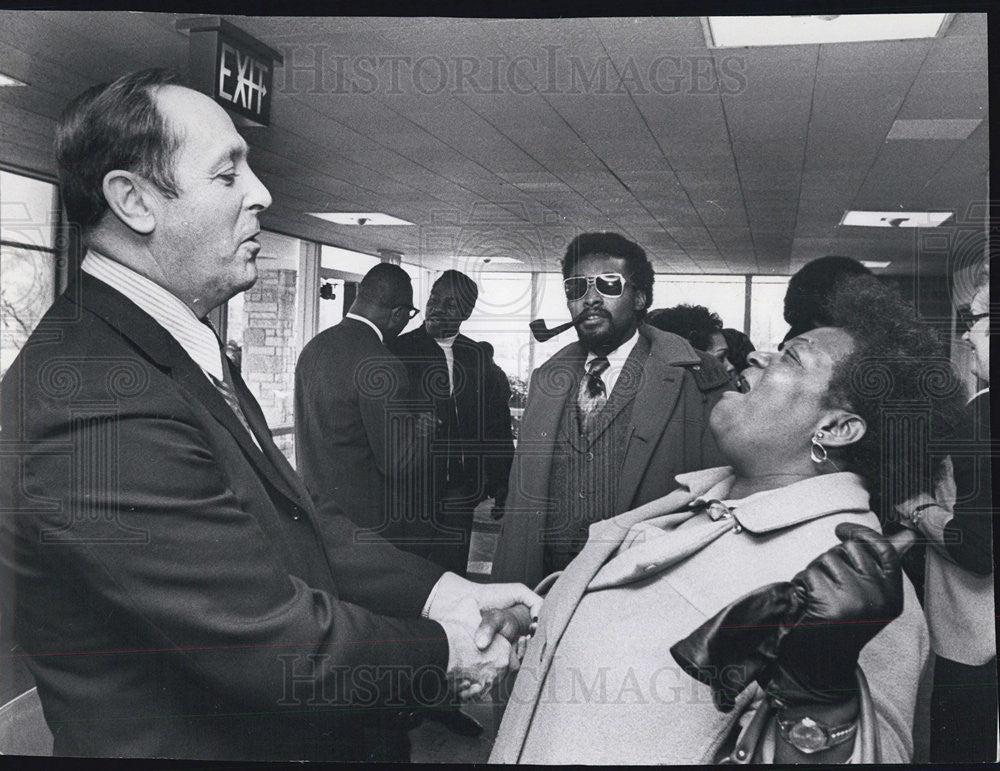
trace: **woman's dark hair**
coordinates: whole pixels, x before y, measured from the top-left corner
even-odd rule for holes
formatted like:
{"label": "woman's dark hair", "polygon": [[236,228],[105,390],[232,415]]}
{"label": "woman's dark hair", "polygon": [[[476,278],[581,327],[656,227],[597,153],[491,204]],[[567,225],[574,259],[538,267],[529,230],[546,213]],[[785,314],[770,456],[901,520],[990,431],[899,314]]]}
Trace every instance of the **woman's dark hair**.
{"label": "woman's dark hair", "polygon": [[162,86],[183,84],[177,74],[161,69],[148,69],[123,76],[112,82],[95,85],[76,97],[63,111],[57,126],[55,145],[62,196],[70,222],[79,226],[85,236],[101,219],[108,208],[103,191],[103,179],[108,172],[118,169],[134,172],[149,180],[167,196],[176,197],[177,191],[173,171],[173,155],[178,146],[178,139],[156,106],[155,91]]}
{"label": "woman's dark hair", "polygon": [[869,269],[853,258],[841,256],[826,256],[807,263],[790,279],[784,300],[784,318],[791,328],[785,336],[784,342],[812,329],[830,324],[824,308],[840,277],[856,275],[873,275]]}
{"label": "woman's dark hair", "polygon": [[645,293],[646,301],[645,308],[637,314],[640,319],[644,317],[647,309],[651,306],[653,297],[654,270],[643,248],[637,244],[616,233],[606,232],[582,234],[574,238],[568,246],[562,264],[562,272],[564,279],[570,277],[580,259],[589,255],[600,254],[626,260],[627,266],[628,278],[637,289]]}
{"label": "woman's dark hair", "polygon": [[694,348],[704,351],[711,349],[713,333],[722,333],[723,324],[719,316],[702,305],[681,304],[670,308],[658,309],[650,312],[646,320],[647,323],[659,329],[676,334],[688,340]]}
{"label": "woman's dark hair", "polygon": [[756,350],[749,337],[741,331],[733,328],[723,328],[721,331],[726,341],[728,350],[726,357],[738,373],[749,366],[747,358],[750,353]]}
{"label": "woman's dark hair", "polygon": [[895,289],[868,274],[841,278],[823,309],[830,325],[845,330],[854,341],[854,351],[836,364],[826,399],[828,406],[850,409],[864,419],[868,428],[861,441],[828,452],[842,470],[852,470],[866,478],[875,509],[884,517],[891,516],[895,506],[919,492],[931,492],[936,469],[944,456],[931,454],[930,438],[945,436],[955,427],[963,409],[962,383],[955,372],[940,337],[932,327],[916,318],[913,307],[902,299]]}

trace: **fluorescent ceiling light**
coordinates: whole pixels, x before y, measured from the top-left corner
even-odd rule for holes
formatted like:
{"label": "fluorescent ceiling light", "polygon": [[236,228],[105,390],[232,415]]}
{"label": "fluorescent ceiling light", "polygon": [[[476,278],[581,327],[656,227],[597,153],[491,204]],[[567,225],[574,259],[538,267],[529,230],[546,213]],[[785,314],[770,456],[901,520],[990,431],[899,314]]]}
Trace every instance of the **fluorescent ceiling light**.
{"label": "fluorescent ceiling light", "polygon": [[964,140],[971,134],[982,121],[982,119],[897,119],[892,125],[886,137],[887,140],[923,139],[956,140]]}
{"label": "fluorescent ceiling light", "polygon": [[815,44],[930,38],[942,34],[952,14],[936,13],[915,13],[911,14],[851,14],[827,16],[707,16],[706,38],[710,48]]}
{"label": "fluorescent ceiling light", "polygon": [[883,269],[887,267],[891,264],[891,261],[861,261],[861,264],[867,268],[872,269]]}
{"label": "fluorescent ceiling light", "polygon": [[915,212],[893,211],[846,211],[839,224],[849,226],[911,228],[915,227],[920,228],[935,227],[940,225],[952,217],[952,212]]}
{"label": "fluorescent ceiling light", "polygon": [[494,257],[483,257],[479,258],[480,262],[491,264],[519,264],[523,262],[518,259],[504,256]]}
{"label": "fluorescent ceiling light", "polygon": [[25,87],[27,84],[1,72],[0,74],[0,87]]}
{"label": "fluorescent ceiling light", "polygon": [[400,225],[409,226],[416,225],[414,223],[379,212],[308,212],[309,215],[337,224],[361,226],[396,226]]}

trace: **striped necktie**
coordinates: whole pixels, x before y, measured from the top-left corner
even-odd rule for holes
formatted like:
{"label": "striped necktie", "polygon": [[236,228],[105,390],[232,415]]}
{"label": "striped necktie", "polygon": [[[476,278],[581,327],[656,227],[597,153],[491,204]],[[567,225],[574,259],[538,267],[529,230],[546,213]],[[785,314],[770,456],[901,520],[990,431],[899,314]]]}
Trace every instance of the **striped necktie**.
{"label": "striped necktie", "polygon": [[218,352],[221,359],[223,379],[219,380],[213,375],[206,373],[213,385],[247,431],[257,448],[262,450],[260,443],[252,430],[239,401],[233,382],[230,362],[224,351],[222,341],[214,327],[206,317],[202,322],[214,333],[218,346]]}
{"label": "striped necktie", "polygon": [[228,357],[220,351],[222,359],[223,380],[219,380],[210,375],[213,384],[249,434],[257,447],[261,449],[260,445],[241,407],[233,382]]}
{"label": "striped necktie", "polygon": [[596,357],[589,364],[580,384],[578,395],[578,403],[581,431],[585,433],[589,432],[601,410],[607,402],[607,389],[600,375],[610,367],[607,357]]}

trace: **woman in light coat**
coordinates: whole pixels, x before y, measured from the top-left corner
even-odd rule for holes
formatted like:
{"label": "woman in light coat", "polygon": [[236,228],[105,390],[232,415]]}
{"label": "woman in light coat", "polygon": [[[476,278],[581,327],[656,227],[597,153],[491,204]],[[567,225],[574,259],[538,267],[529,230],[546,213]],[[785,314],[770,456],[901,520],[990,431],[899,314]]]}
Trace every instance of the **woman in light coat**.
{"label": "woman in light coat", "polygon": [[[879,530],[879,520],[869,507],[869,489],[883,483],[881,459],[886,451],[899,452],[916,418],[952,419],[959,387],[951,370],[939,363],[928,377],[928,362],[942,361],[936,334],[914,321],[912,310],[873,277],[851,279],[831,298],[829,312],[836,325],[813,330],[787,342],[781,354],[752,353],[742,392],[725,394],[711,415],[711,428],[730,466],[678,476],[679,489],[663,498],[592,526],[586,548],[553,584],[522,663],[491,757],[492,762],[557,763],[714,763],[729,753],[734,739],[765,697],[756,682],[743,689],[728,715],[715,708],[710,688],[688,676],[673,660],[669,648],[735,600],[760,586],[790,579],[802,570],[814,577],[830,568],[812,561],[840,543],[834,529],[843,522]],[[803,684],[804,698],[777,700],[778,709],[757,747],[757,761],[835,763],[861,759],[859,697],[851,688],[816,685],[862,623],[873,629],[848,665],[851,674],[857,661],[867,677],[875,713],[864,716],[866,736],[875,728],[882,762],[907,762],[913,753],[911,731],[919,677],[928,656],[928,632],[913,590],[894,564],[865,551],[870,545],[840,547],[834,571],[854,572],[842,587],[844,596],[871,593],[875,609],[881,584],[896,582],[900,603],[886,618],[853,618],[853,623],[817,625],[811,641],[815,657],[803,668],[800,644],[795,681]],[[919,487],[927,482],[911,475],[893,482]]]}

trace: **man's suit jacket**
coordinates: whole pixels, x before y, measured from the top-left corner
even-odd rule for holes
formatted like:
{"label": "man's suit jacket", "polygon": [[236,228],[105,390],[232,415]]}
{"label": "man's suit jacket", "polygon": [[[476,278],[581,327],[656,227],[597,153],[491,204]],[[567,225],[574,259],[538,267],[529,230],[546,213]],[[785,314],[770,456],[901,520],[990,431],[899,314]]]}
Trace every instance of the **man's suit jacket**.
{"label": "man's suit jacket", "polygon": [[[630,432],[624,454],[615,509],[606,513],[609,518],[673,491],[677,474],[718,465],[723,462],[707,423],[710,412],[722,394],[733,386],[717,359],[694,349],[685,339],[644,324],[639,329],[640,336],[632,355],[644,359],[641,378],[632,406]],[[578,340],[562,349],[532,374],[511,475],[505,515],[492,568],[493,580],[523,582],[533,587],[543,576],[543,531],[550,499],[550,472],[559,423],[567,396],[577,390],[583,374],[587,352]],[[575,495],[577,491],[567,490],[565,495]]]}
{"label": "man's suit jacket", "polygon": [[[359,721],[378,707],[411,699],[407,678],[421,665],[447,666],[447,644],[441,627],[418,616],[441,570],[387,545],[356,546],[350,522],[330,517],[321,524],[305,489],[271,440],[261,409],[236,374],[234,384],[261,451],[204,373],[168,333],[122,294],[85,274],[51,307],[3,380],[0,479],[0,562],[4,605],[1,617],[27,652],[58,755],[265,759],[358,757]],[[363,669],[369,678],[396,672],[375,686],[357,680]],[[421,685],[426,695],[436,677],[429,671]]]}
{"label": "man's suit jacket", "polygon": [[514,449],[509,405],[510,389],[506,377],[493,362],[492,357],[481,344],[460,333],[453,342],[453,401],[449,398],[447,361],[441,348],[422,326],[390,343],[390,348],[406,366],[414,396],[432,405],[438,422],[433,465],[435,489],[439,495],[444,491],[448,444],[453,458],[460,460],[464,486],[475,499],[470,501],[471,506],[488,497],[505,496]]}
{"label": "man's suit jacket", "polygon": [[304,348],[296,366],[295,389],[296,462],[321,516],[344,513],[361,527],[374,529],[388,536],[399,526],[389,509],[394,497],[387,493],[399,477],[422,464],[427,451],[414,428],[408,378],[403,364],[382,344],[374,330],[356,319],[346,318],[337,325],[316,335]]}

